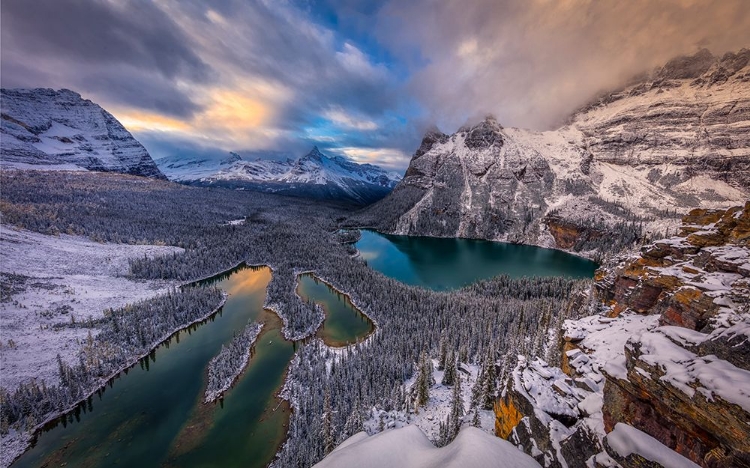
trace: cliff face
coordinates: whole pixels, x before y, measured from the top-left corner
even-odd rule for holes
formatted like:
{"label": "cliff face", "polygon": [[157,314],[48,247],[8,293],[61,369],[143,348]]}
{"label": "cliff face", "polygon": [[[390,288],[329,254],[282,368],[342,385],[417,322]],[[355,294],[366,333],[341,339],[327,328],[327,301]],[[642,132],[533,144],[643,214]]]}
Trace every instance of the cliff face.
{"label": "cliff face", "polygon": [[[584,145],[597,162],[623,166],[644,165],[652,168],[647,178],[656,186],[678,185],[688,180],[690,172],[699,168],[704,176],[732,183],[736,186],[750,186],[750,70],[750,50],[743,49],[737,53],[729,53],[719,59],[704,50],[691,57],[680,57],[669,62],[649,80],[605,96],[574,116],[572,124],[582,132]],[[667,160],[680,169],[666,172],[663,164]]]}
{"label": "cliff face", "polygon": [[404,177],[390,195],[353,219],[352,224],[367,225],[389,233],[474,238],[520,242],[578,251],[592,251],[624,235],[623,225],[634,220],[647,231],[660,232],[677,226],[680,220],[675,214],[695,207],[726,208],[750,198],[750,51],[744,50],[718,59],[705,52],[672,61],[648,79],[601,98],[574,114],[568,126],[544,133],[503,127],[492,117],[447,136],[435,128],[427,132]]}
{"label": "cliff face", "polygon": [[602,466],[701,466],[705,467],[750,466],[750,201],[744,205],[724,210],[695,209],[684,217],[680,235],[643,247],[639,256],[623,258],[617,266],[597,272],[594,291],[601,304],[600,313],[564,323],[561,370],[542,363],[521,358],[496,408],[498,434],[521,445],[547,467],[581,462],[573,453],[588,454],[585,461]]}
{"label": "cliff face", "polygon": [[159,170],[146,149],[109,113],[93,102],[84,99],[77,93],[65,89],[57,91],[50,89],[2,89],[2,112],[0,120],[0,152],[3,165],[22,168],[90,170],[116,172],[162,179],[167,179]]}

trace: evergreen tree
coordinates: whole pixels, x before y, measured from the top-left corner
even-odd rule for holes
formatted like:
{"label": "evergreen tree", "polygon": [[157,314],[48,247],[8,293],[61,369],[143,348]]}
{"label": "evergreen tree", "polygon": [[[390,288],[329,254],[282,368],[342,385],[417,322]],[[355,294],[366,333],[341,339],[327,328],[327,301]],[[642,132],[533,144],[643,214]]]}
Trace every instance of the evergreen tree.
{"label": "evergreen tree", "polygon": [[445,369],[446,362],[448,350],[446,334],[442,333],[440,338],[439,351],[438,365],[437,369],[441,371]]}
{"label": "evergreen tree", "polygon": [[322,430],[321,434],[323,443],[324,452],[326,455],[332,451],[335,446],[333,431],[333,422],[332,424],[333,414],[331,404],[331,397],[329,389],[326,388],[324,399],[324,412],[322,416]]}
{"label": "evergreen tree", "polygon": [[461,393],[461,380],[460,376],[457,376],[453,387],[451,399],[451,405],[446,432],[447,436],[446,444],[451,442],[456,436],[461,426],[464,413],[463,399]]}
{"label": "evergreen tree", "polygon": [[448,386],[452,385],[456,379],[457,370],[456,359],[453,352],[449,350],[444,373],[442,381],[442,384]]}

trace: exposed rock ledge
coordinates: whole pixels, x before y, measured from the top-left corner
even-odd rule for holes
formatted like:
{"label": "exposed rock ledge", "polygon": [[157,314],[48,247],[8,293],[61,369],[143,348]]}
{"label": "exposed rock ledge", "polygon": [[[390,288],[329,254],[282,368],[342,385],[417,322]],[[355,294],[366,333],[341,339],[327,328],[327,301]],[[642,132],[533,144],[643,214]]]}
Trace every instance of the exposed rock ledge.
{"label": "exposed rock ledge", "polygon": [[684,217],[681,235],[644,247],[640,256],[622,259],[618,266],[597,272],[594,293],[602,303],[599,314],[564,323],[561,368],[549,367],[544,361],[521,358],[495,407],[497,434],[520,446],[545,466],[613,466],[634,467],[655,466],[750,467],[750,201],[743,206],[724,210],[694,210]]}

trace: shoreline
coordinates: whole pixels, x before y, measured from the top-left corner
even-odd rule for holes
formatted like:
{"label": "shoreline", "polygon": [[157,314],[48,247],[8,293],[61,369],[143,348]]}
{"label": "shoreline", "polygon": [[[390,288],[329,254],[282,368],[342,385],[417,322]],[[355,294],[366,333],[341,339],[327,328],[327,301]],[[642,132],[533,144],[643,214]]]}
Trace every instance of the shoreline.
{"label": "shoreline", "polygon": [[359,230],[371,231],[383,235],[410,237],[415,237],[441,239],[458,239],[499,243],[514,245],[522,245],[558,251],[591,261],[600,265],[594,258],[599,252],[593,251],[578,252],[566,249],[544,245],[540,242],[533,243],[525,242],[512,242],[505,240],[452,236],[445,236],[427,235],[421,234],[417,235],[386,232],[370,227],[348,227],[340,229]]}
{"label": "shoreline", "polygon": [[[171,331],[168,335],[149,347],[149,350],[136,356],[127,357],[126,363],[106,377],[101,378],[96,386],[83,397],[65,409],[50,416],[30,430],[21,432],[13,430],[15,437],[10,433],[3,439],[3,444],[6,449],[16,444],[22,444],[22,447],[15,447],[13,457],[6,466],[10,466],[22,456],[34,443],[42,431],[50,424],[56,420],[69,414],[100,390],[115,380],[124,372],[130,369],[143,359],[147,357],[155,350],[179,333],[194,325],[203,323],[218,313],[226,303],[228,295],[223,292],[223,297],[219,305],[204,315],[190,322]],[[26,438],[25,442],[21,438]]]}

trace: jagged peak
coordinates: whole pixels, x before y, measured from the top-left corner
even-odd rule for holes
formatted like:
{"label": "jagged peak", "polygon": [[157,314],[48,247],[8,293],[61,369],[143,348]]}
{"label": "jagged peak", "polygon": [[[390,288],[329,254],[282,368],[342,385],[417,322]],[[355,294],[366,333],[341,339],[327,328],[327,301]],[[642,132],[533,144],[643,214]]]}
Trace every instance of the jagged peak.
{"label": "jagged peak", "polygon": [[491,129],[497,131],[502,130],[503,127],[500,125],[496,118],[493,114],[486,114],[483,119],[477,122],[473,121],[468,122],[462,126],[457,130],[457,133],[467,133],[472,131],[478,128],[482,128]]}
{"label": "jagged peak", "polygon": [[437,142],[445,142],[449,136],[442,132],[437,126],[433,124],[427,128],[421,142],[420,147],[416,151],[412,159],[413,160],[419,158],[431,149]]}
{"label": "jagged peak", "polygon": [[710,68],[716,61],[716,57],[707,49],[703,48],[694,54],[689,56],[685,55],[676,57],[670,60],[660,69],[656,72],[655,77],[657,80],[670,79],[689,79],[698,78]]}
{"label": "jagged peak", "polygon": [[307,160],[311,160],[320,161],[327,156],[323,154],[316,145],[305,155],[301,159]]}

